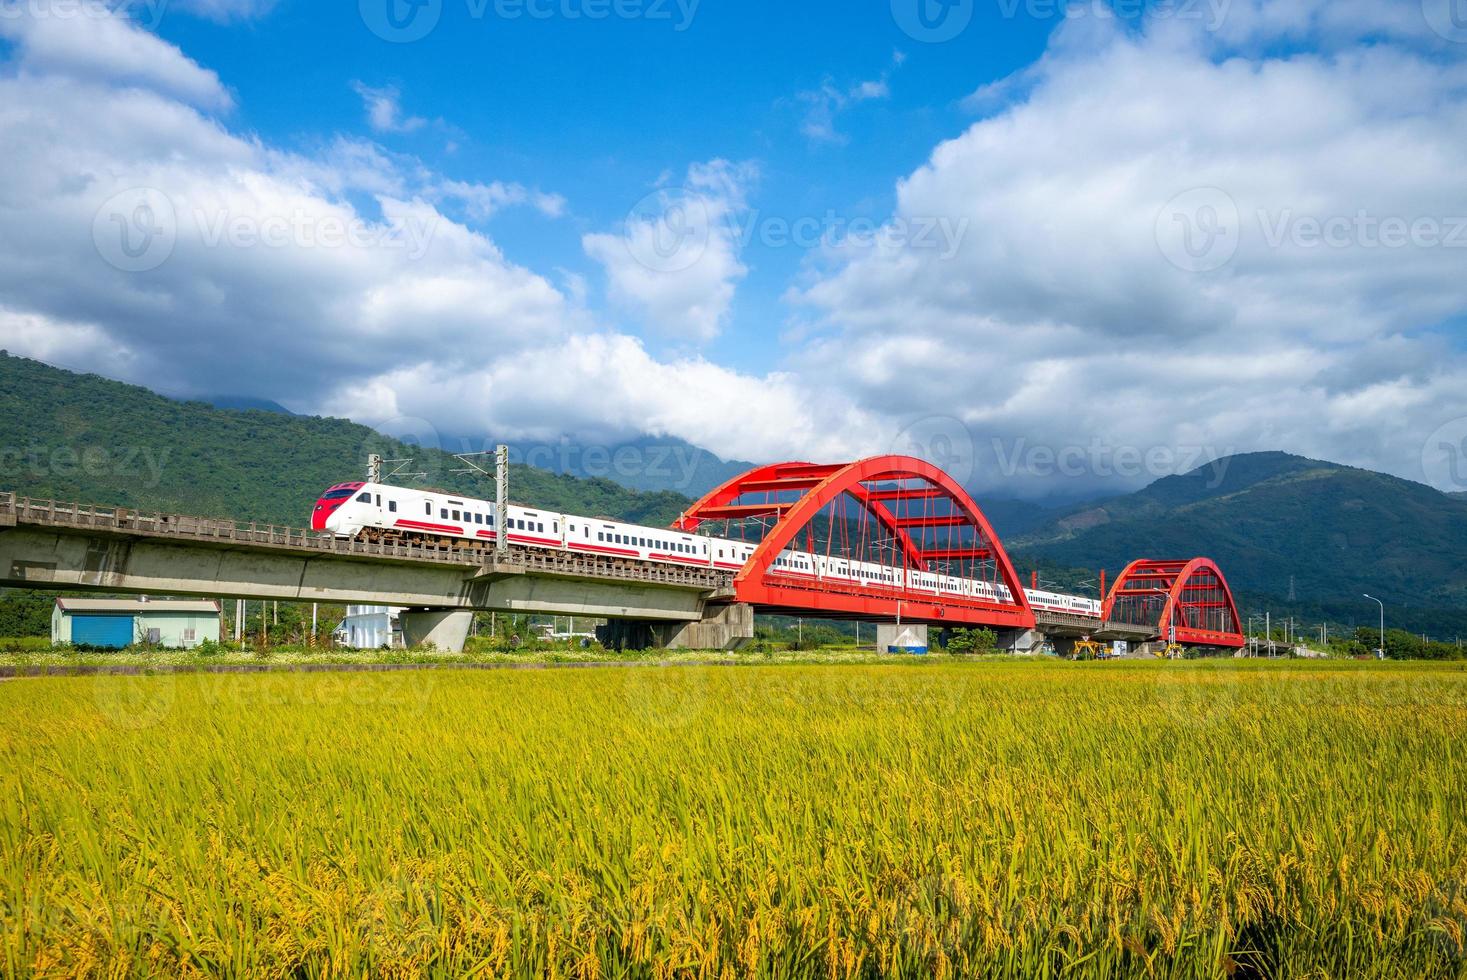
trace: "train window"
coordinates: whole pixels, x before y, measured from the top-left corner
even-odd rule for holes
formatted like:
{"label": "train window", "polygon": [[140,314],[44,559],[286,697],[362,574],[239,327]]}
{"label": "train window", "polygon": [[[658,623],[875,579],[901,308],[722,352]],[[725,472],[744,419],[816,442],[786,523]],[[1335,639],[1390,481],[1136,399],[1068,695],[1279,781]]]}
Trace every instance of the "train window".
{"label": "train window", "polygon": [[537,522],[536,527],[536,532],[543,533],[545,529],[543,522]]}
{"label": "train window", "polygon": [[456,521],[460,520],[460,511],[454,510],[452,513],[452,519]]}
{"label": "train window", "polygon": [[445,508],[440,510],[441,519],[447,520],[449,515],[449,511]]}
{"label": "train window", "polygon": [[597,532],[597,541],[604,542],[604,532]]}
{"label": "train window", "polygon": [[425,502],[425,516],[431,516],[432,512],[432,506],[431,501],[427,501],[429,502]]}
{"label": "train window", "polygon": [[397,502],[389,500],[388,504],[389,512],[395,513],[397,510]]}
{"label": "train window", "polygon": [[478,514],[473,514],[473,520],[476,525],[482,525],[483,521],[482,515]]}
{"label": "train window", "polygon": [[382,505],[382,499],[380,495],[376,495],[375,502],[376,506],[380,508]]}
{"label": "train window", "polygon": [[357,498],[358,502],[370,503],[373,496],[369,493],[361,493]]}

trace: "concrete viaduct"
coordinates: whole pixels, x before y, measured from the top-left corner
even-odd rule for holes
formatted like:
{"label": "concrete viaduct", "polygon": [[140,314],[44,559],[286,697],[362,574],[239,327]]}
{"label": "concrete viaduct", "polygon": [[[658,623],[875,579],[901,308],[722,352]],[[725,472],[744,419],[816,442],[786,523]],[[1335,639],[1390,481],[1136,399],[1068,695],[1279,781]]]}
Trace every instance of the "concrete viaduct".
{"label": "concrete viaduct", "polygon": [[[393,544],[341,539],[304,529],[39,500],[0,492],[0,586],[35,589],[395,606],[409,610],[401,616],[405,642],[451,651],[463,649],[474,611],[568,615],[625,623],[620,634],[665,648],[737,649],[753,638],[754,607],[734,600],[734,572],[516,547],[502,555],[480,548],[433,544]],[[1059,647],[1076,638],[1146,640],[1152,631],[1147,627],[1039,612],[1037,630],[1002,631],[1007,649],[1034,649],[1047,637]]]}

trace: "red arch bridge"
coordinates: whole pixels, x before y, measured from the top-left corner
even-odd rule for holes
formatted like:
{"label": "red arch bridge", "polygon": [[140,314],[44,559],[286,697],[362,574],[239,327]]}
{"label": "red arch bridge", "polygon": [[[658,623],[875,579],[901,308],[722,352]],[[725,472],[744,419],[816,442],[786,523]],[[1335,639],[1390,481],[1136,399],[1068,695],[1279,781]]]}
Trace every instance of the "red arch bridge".
{"label": "red arch bridge", "polygon": [[1220,569],[1208,559],[1136,561],[1124,571],[1107,596],[1083,597],[1026,588],[988,519],[968,493],[941,468],[912,457],[883,456],[846,464],[783,463],[755,468],[712,491],[682,514],[675,527],[715,538],[711,565],[688,566],[582,552],[546,541],[487,552],[481,542],[446,539],[412,541],[347,538],[296,528],[43,501],[0,492],[0,586],[405,607],[404,633],[451,650],[463,644],[474,609],[609,619],[606,639],[617,644],[735,648],[752,637],[754,612],[879,623],[878,645],[923,646],[928,629],[991,627],[1008,650],[1070,652],[1080,643],[1116,640],[1234,649],[1245,645],[1236,607]]}
{"label": "red arch bridge", "polygon": [[1209,560],[1137,562],[1128,567],[1109,596],[1090,598],[1026,588],[989,521],[967,491],[943,470],[921,459],[887,455],[846,464],[781,463],[752,469],[707,494],[678,519],[676,528],[754,544],[754,550],[732,582],[732,599],[766,613],[956,628],[995,628],[1016,649],[1047,638],[1064,651],[1077,639],[1115,639],[1237,649],[1245,644],[1236,608],[1221,571]]}

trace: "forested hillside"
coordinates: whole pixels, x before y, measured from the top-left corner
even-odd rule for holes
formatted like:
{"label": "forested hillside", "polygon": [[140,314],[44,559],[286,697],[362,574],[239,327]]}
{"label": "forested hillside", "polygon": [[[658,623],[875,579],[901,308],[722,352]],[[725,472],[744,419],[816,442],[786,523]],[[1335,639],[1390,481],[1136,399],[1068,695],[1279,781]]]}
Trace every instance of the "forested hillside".
{"label": "forested hillside", "polygon": [[[298,525],[307,522],[311,505],[326,486],[363,475],[368,454],[377,453],[389,459],[414,458],[411,469],[428,473],[417,483],[488,498],[494,493],[491,479],[454,473],[463,467],[447,453],[408,446],[382,437],[368,427],[343,420],[289,415],[276,412],[224,410],[202,403],[173,401],[136,386],[60,370],[35,361],[0,353],[0,488],[34,496]],[[669,492],[634,492],[606,479],[583,480],[516,465],[511,474],[511,498],[551,509],[654,523],[669,523],[686,505],[685,497]]]}

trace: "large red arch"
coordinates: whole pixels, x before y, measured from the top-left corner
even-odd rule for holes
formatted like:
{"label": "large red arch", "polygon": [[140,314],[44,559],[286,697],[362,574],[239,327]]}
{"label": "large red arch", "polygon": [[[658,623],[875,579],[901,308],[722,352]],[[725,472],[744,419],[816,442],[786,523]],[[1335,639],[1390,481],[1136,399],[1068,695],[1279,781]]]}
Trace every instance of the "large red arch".
{"label": "large red arch", "polygon": [[[766,610],[806,614],[1032,629],[1036,623],[1020,580],[991,525],[967,492],[942,469],[914,457],[882,456],[847,464],[832,465],[792,462],[760,467],[734,478],[705,496],[679,518],[675,527],[692,532],[707,521],[773,518],[775,522],[735,580],[736,599]],[[992,560],[996,581],[1007,588],[1011,601],[991,601],[969,596],[938,595],[867,583],[856,589],[835,581],[800,581],[779,571],[775,563],[781,554],[826,506],[838,503],[844,495],[857,503],[885,527],[900,547],[906,567],[926,572],[933,561]],[[971,528],[974,544],[967,548],[923,551],[910,532],[915,528],[934,527]],[[914,517],[891,510],[890,501],[948,500],[951,512],[942,516]],[[772,495],[798,492],[798,498],[737,504],[744,495]],[[872,488],[869,484],[918,482],[919,486],[888,489]]]}
{"label": "large red arch", "polygon": [[[1103,606],[1102,620],[1154,626],[1156,639],[1169,640],[1175,625],[1175,642],[1186,645],[1241,649],[1246,642],[1233,595],[1218,565],[1208,557],[1188,560],[1138,560],[1129,565],[1117,579]],[[1159,607],[1160,615],[1152,622],[1151,610],[1159,606],[1155,596],[1165,596]]]}

